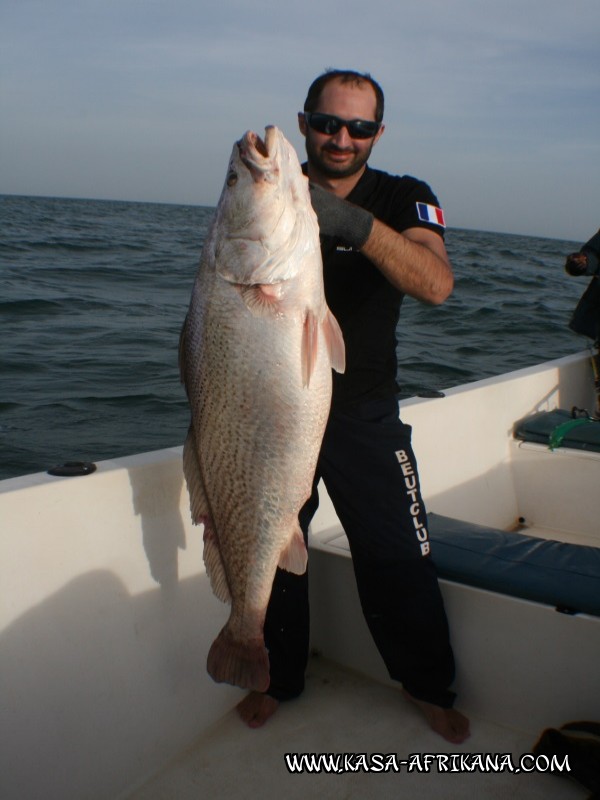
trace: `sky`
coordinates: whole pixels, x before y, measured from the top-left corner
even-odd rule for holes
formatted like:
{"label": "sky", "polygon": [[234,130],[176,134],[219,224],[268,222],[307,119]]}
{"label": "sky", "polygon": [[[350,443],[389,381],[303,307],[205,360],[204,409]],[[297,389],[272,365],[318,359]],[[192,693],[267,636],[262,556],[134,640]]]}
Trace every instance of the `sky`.
{"label": "sky", "polygon": [[0,0],[0,193],[160,202],[217,206],[232,145],[249,128],[262,134],[266,124],[278,125],[303,158],[305,149],[296,122],[310,82],[328,66],[369,71],[382,85],[386,96],[385,131],[372,153],[371,165],[395,174],[411,174],[428,182],[440,200],[449,227],[522,234],[584,242],[600,227],[600,2],[593,0],[324,0],[307,3],[267,0]]}

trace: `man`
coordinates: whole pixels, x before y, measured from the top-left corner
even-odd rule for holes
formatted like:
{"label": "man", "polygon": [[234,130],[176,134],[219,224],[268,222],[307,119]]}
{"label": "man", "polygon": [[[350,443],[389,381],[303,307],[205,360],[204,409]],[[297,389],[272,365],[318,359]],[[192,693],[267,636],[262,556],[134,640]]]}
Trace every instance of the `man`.
{"label": "man", "polygon": [[569,326],[575,333],[590,337],[593,341],[596,351],[591,358],[595,380],[596,398],[595,416],[600,418],[600,230],[585,243],[577,253],[573,253],[567,256],[565,266],[567,273],[573,276],[591,276],[591,281],[581,297],[569,321]]}
{"label": "man", "polygon": [[579,252],[570,254],[566,259],[565,268],[568,273],[574,276],[589,275],[594,276],[598,276],[600,272],[600,230],[584,245],[583,245]]}
{"label": "man", "polygon": [[[468,720],[452,707],[455,695],[448,689],[454,678],[454,664],[443,603],[431,559],[416,465],[410,442],[410,428],[398,419],[396,372],[396,326],[404,293],[430,304],[441,304],[453,289],[453,276],[443,239],[443,215],[429,186],[414,179],[393,177],[366,166],[373,147],[383,135],[383,92],[371,77],[350,71],[329,71],[312,82],[299,123],[308,156],[305,168],[320,226],[326,298],[343,331],[346,348],[346,373],[335,376],[331,411],[322,446],[313,493],[299,517],[305,534],[318,505],[317,480],[322,477],[349,540],[360,599],[367,623],[391,677],[403,683],[404,694],[420,707],[433,729],[450,742],[462,742],[469,734]],[[271,682],[267,694],[251,693],[237,706],[241,716],[251,728],[261,726],[274,712],[280,702],[302,693],[308,653],[308,578],[277,570],[265,625],[265,640],[269,651]]]}

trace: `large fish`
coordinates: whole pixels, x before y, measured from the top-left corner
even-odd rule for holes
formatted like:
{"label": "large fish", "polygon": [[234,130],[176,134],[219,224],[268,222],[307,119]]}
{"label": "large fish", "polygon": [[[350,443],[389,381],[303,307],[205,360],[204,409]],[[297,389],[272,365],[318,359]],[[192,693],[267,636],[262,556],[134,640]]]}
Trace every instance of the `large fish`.
{"label": "large fish", "polygon": [[297,515],[309,495],[331,399],[331,369],[344,370],[344,346],[341,331],[325,302],[317,219],[310,203],[309,188],[293,148],[277,128],[267,126],[264,139],[249,131],[234,145],[216,215],[204,246],[180,343],[180,367],[191,407],[192,419],[183,455],[193,523],[204,523],[204,560],[214,594],[232,605],[229,619],[210,649],[206,667],[214,680],[260,691],[269,688],[269,664],[263,636],[263,623],[277,566],[301,575],[306,570],[307,554]]}

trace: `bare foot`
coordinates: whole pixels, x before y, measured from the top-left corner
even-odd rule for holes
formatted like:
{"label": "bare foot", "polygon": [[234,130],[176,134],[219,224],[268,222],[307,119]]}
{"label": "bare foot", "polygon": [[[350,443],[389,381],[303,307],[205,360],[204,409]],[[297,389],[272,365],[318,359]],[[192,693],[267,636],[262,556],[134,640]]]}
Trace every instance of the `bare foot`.
{"label": "bare foot", "polygon": [[444,708],[415,698],[403,689],[404,696],[420,708],[433,730],[449,742],[457,744],[461,743],[467,739],[470,735],[470,729],[469,720],[457,710],[450,708]]}
{"label": "bare foot", "polygon": [[238,704],[237,709],[238,713],[243,721],[251,728],[258,728],[265,724],[268,720],[275,712],[279,705],[279,701],[268,695],[252,691]]}

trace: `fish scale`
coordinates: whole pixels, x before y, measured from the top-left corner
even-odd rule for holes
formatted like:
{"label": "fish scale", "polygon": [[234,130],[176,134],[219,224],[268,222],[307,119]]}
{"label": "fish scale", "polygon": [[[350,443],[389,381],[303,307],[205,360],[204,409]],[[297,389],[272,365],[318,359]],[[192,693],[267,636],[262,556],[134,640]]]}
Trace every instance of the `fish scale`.
{"label": "fish scale", "polygon": [[204,560],[215,596],[231,602],[231,615],[208,653],[207,668],[214,680],[264,692],[269,686],[269,664],[263,636],[263,623],[277,565],[300,574],[306,569],[307,552],[297,517],[310,492],[331,399],[331,369],[344,369],[344,346],[339,326],[325,303],[317,219],[311,206],[308,186],[293,148],[277,128],[267,127],[264,142],[251,131],[234,145],[221,197],[203,252],[180,342],[180,365],[193,416],[184,448],[184,466],[193,522],[204,524]]}

